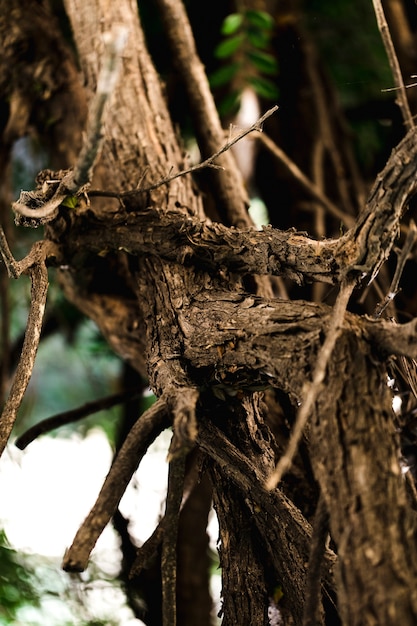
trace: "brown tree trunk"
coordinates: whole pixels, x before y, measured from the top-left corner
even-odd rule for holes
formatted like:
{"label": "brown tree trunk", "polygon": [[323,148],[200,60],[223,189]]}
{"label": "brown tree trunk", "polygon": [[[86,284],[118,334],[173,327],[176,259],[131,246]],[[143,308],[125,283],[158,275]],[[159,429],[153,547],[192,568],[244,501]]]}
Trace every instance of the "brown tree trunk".
{"label": "brown tree trunk", "polygon": [[[329,284],[360,284],[360,276],[374,276],[392,248],[404,207],[415,188],[417,141],[411,132],[380,175],[367,205],[352,229],[338,239],[316,241],[299,232],[253,231],[245,212],[246,196],[233,159],[228,152],[213,185],[219,215],[228,223],[246,227],[239,230],[205,220],[201,191],[189,175],[140,191],[186,166],[183,149],[172,124],[160,81],[147,50],[136,3],[126,0],[111,4],[103,0],[65,0],[85,84],[82,90],[72,59],[41,4],[33,18],[50,33],[32,63],[15,55],[34,36],[26,18],[30,4],[2,2],[7,64],[1,63],[0,83],[10,102],[4,136],[7,146],[27,130],[30,118],[40,134],[45,132],[45,120],[38,112],[42,104],[27,85],[47,66],[50,83],[43,85],[46,109],[64,115],[49,143],[56,163],[67,168],[76,160],[86,120],[86,104],[95,92],[103,46],[102,36],[118,24],[129,29],[118,86],[110,101],[104,125],[105,140],[92,186],[114,194],[91,194],[91,205],[83,200],[71,211],[63,206],[45,228],[45,237],[56,245],[47,261],[59,264],[59,281],[67,297],[96,322],[113,349],[145,378],[158,398],[155,411],[138,420],[125,438],[131,455],[126,460],[122,446],[107,479],[118,487],[117,471],[126,483],[150,442],[169,419],[174,435],[170,451],[171,469],[197,447],[203,456],[203,482],[184,505],[168,512],[151,543],[151,557],[162,547],[163,595],[176,576],[166,549],[175,515],[179,518],[178,624],[209,623],[206,561],[194,580],[190,572],[194,560],[207,549],[205,528],[210,498],[209,476],[220,525],[224,625],[268,624],[268,606],[277,603],[285,623],[303,625],[308,559],[314,531],[307,517],[316,508],[319,491],[327,508],[332,549],[323,549],[316,616],[322,624],[336,618],[329,608],[336,596],[343,625],[413,626],[417,620],[416,522],[400,470],[398,442],[393,427],[391,394],[387,386],[387,353],[416,357],[415,324],[402,328],[346,313],[336,321],[338,336],[328,359],[300,449],[308,460],[297,458],[292,476],[270,492],[264,486],[287,442],[272,436],[261,393],[274,388],[288,410],[276,411],[278,434],[290,432],[297,409],[304,401],[334,319],[333,307],[313,302],[267,298],[264,289],[253,295],[243,290],[248,275],[281,275],[298,283],[314,280]],[[201,65],[190,63],[196,53],[182,2],[159,0],[158,6],[198,124],[202,152],[220,150],[222,134]],[[335,185],[334,196],[352,220],[363,190],[352,165],[352,189],[345,183],[351,151],[338,152],[328,113],[322,109],[326,89],[313,52],[305,41],[300,62],[314,91],[320,123],[313,142],[327,150]],[[115,511],[123,490],[108,503],[105,488],[67,553],[64,564],[67,569],[83,569],[99,532]],[[21,83],[10,70],[14,57],[31,76]],[[311,501],[297,507],[293,500],[297,478],[303,483],[298,492],[310,495]],[[142,441],[132,443],[129,436],[144,423]],[[198,523],[194,544],[185,540],[193,523]],[[326,187],[318,168],[311,167],[312,179]],[[163,607],[164,624],[169,623],[172,607]],[[303,30],[290,27],[290,37]],[[66,77],[58,81],[62,63]],[[211,113],[204,129],[205,110]],[[276,590],[282,588],[283,598],[277,599]]]}

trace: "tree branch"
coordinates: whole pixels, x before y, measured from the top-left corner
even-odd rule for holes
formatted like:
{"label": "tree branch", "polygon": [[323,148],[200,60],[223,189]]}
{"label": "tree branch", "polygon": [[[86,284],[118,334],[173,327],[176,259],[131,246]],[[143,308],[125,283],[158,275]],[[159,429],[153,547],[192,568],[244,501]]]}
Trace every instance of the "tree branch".
{"label": "tree branch", "polygon": [[268,479],[267,484],[267,489],[274,489],[291,466],[294,457],[296,453],[306,424],[314,404],[322,388],[322,384],[326,374],[326,370],[338,337],[343,327],[343,322],[347,306],[355,284],[351,282],[342,285],[341,289],[336,300],[330,320],[325,340],[318,354],[316,364],[311,382],[307,384],[304,390],[300,408],[298,412],[293,430],[286,451],[279,461],[275,470]]}
{"label": "tree branch", "polygon": [[36,242],[27,256],[20,261],[15,260],[10,250],[3,230],[0,225],[0,252],[7,268],[9,276],[16,279],[23,273],[29,274],[31,281],[31,301],[21,355],[16,370],[11,389],[0,419],[0,457],[3,452],[11,433],[19,409],[32,374],[41,333],[48,288],[48,275],[45,260],[48,254],[55,257],[59,254],[58,249],[52,242],[46,241]]}
{"label": "tree branch", "polygon": [[[171,48],[174,62],[184,83],[190,103],[190,109],[194,117],[194,126],[201,152],[205,156],[215,153],[219,150],[224,142],[223,131],[204,67],[198,56],[192,31],[184,5],[180,0],[156,0],[163,23],[168,41]],[[246,227],[252,224],[247,208],[249,203],[242,176],[231,153],[227,152],[222,155],[221,168],[213,172],[213,181],[220,211],[224,213],[227,220],[230,224],[241,227]]]}
{"label": "tree branch", "polygon": [[391,68],[396,86],[398,90],[398,94],[397,103],[400,108],[406,128],[409,130],[414,127],[414,121],[410,110],[406,91],[400,67],[384,12],[381,0],[372,0],[378,26]]}
{"label": "tree branch", "polygon": [[165,398],[159,398],[136,422],[127,436],[111,467],[95,504],[79,529],[70,548],[66,552],[63,562],[63,569],[67,571],[82,571],[86,569],[90,553],[94,547],[98,538],[114,513],[128,484],[149,446],[160,433],[168,424],[168,414]]}
{"label": "tree branch", "polygon": [[140,396],[138,392],[126,391],[124,392],[105,397],[95,401],[89,402],[80,407],[54,415],[34,425],[23,434],[15,441],[15,445],[20,449],[24,449],[38,437],[55,429],[71,423],[73,423],[102,410],[108,409],[116,405]]}
{"label": "tree branch", "polygon": [[23,346],[21,356],[15,374],[11,389],[0,419],[0,457],[3,452],[11,433],[19,409],[32,374],[39,343],[46,302],[48,286],[48,274],[44,262],[34,264],[28,271],[31,279],[31,300]]}
{"label": "tree branch", "polygon": [[139,187],[133,190],[122,192],[117,192],[94,190],[88,192],[88,196],[111,197],[121,199],[132,197],[138,194],[146,193],[155,189],[161,186],[169,183],[178,178],[206,168],[224,169],[224,167],[214,163],[220,156],[226,152],[238,142],[249,134],[255,131],[262,133],[262,126],[265,120],[278,110],[278,106],[275,106],[270,109],[253,124],[248,128],[241,131],[237,135],[227,142],[216,152],[203,161],[188,168],[166,177],[146,187]]}
{"label": "tree branch", "polygon": [[178,455],[170,461],[168,479],[168,489],[166,501],[166,509],[164,523],[163,527],[161,564],[162,582],[162,602],[163,626],[176,626],[177,622],[176,600],[177,558],[176,554],[178,527],[184,483],[186,454],[184,452]]}

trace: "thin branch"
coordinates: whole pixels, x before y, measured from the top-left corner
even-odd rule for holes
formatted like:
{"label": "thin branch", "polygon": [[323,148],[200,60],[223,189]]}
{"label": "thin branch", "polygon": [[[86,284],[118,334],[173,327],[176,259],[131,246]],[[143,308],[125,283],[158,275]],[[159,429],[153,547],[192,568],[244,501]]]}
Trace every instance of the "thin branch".
{"label": "thin branch", "polygon": [[[172,52],[173,61],[183,82],[192,113],[195,131],[201,153],[206,156],[218,151],[224,141],[223,132],[219,116],[210,87],[205,68],[198,55],[192,30],[184,3],[180,0],[156,0],[166,37]],[[247,211],[249,200],[242,175],[231,152],[223,154],[221,164],[224,168],[213,172],[212,180],[217,207],[221,214],[231,225],[242,227],[253,225],[251,219]]]}
{"label": "thin branch", "polygon": [[103,410],[108,409],[116,405],[140,396],[139,392],[126,391],[121,393],[111,395],[98,400],[86,403],[78,408],[59,413],[44,420],[34,425],[23,434],[15,441],[15,445],[20,449],[24,449],[38,437],[55,429],[71,423],[76,422],[88,416]]}
{"label": "thin branch", "polygon": [[163,429],[168,426],[168,411],[166,405],[165,398],[159,398],[137,421],[128,434],[113,463],[105,480],[95,504],[79,529],[70,548],[66,552],[63,562],[63,569],[67,571],[84,571],[87,567],[89,556],[103,530],[115,512],[132,476],[150,445]]}
{"label": "thin branch", "polygon": [[155,189],[161,186],[169,183],[178,178],[200,170],[209,167],[217,169],[223,169],[221,165],[216,165],[214,162],[217,158],[229,150],[234,145],[249,134],[255,131],[262,133],[262,126],[265,121],[279,109],[277,105],[270,109],[260,118],[248,128],[243,130],[230,140],[225,143],[218,151],[200,163],[196,164],[185,170],[180,171],[159,180],[149,186],[123,192],[117,192],[94,190],[88,192],[89,196],[111,197],[121,199],[134,196],[137,194],[146,193]]}
{"label": "thin branch", "polygon": [[73,169],[68,171],[59,182],[58,186],[52,197],[43,202],[40,192],[21,192],[19,200],[13,204],[13,210],[19,215],[44,222],[52,219],[56,216],[58,208],[67,196],[73,196],[80,195],[91,181],[93,168],[103,143],[104,136],[102,131],[104,122],[105,106],[116,86],[121,64],[121,54],[127,38],[127,29],[118,25],[112,33],[105,33],[105,50],[102,68],[98,79],[97,90],[90,107],[85,139],[76,163]]}
{"label": "thin branch", "polygon": [[417,228],[414,221],[410,220],[408,233],[402,249],[397,261],[396,269],[390,286],[387,294],[383,302],[378,304],[375,311],[374,316],[376,318],[380,317],[385,310],[395,297],[399,290],[399,283],[406,263],[417,238]]}
{"label": "thin branch", "polygon": [[171,460],[169,465],[168,488],[162,545],[161,567],[162,579],[162,602],[163,626],[176,626],[177,622],[176,607],[176,582],[177,560],[176,553],[177,543],[178,527],[184,483],[186,454],[182,453]]}
{"label": "thin branch", "polygon": [[31,289],[31,300],[22,352],[16,371],[11,390],[0,419],[0,457],[3,452],[11,433],[19,409],[31,377],[40,338],[48,287],[48,276],[45,264],[41,262],[32,266],[29,270],[30,277],[32,282]]}
{"label": "thin branch", "polygon": [[[147,568],[150,561],[154,556],[163,539],[165,528],[169,521],[167,521],[169,517],[168,512],[169,507],[167,507],[164,515],[151,535],[140,547],[137,551],[136,557],[129,573],[130,578],[139,575],[142,570]],[[201,453],[197,451],[197,455],[188,455],[187,465],[191,459],[191,464],[187,466],[187,471],[183,481],[183,487],[181,487],[182,497],[180,505],[180,512],[182,511],[199,480],[199,472],[198,467],[201,460]]]}
{"label": "thin branch", "polygon": [[381,0],[373,0],[373,4],[377,22],[381,35],[382,40],[386,51],[395,83],[398,89],[398,94],[397,103],[400,108],[406,128],[409,130],[414,127],[414,121],[410,110],[406,91],[400,67],[393,43],[383,8]]}
{"label": "thin branch", "polygon": [[342,285],[334,306],[325,340],[318,354],[316,365],[311,383],[307,384],[304,390],[304,397],[300,408],[298,412],[292,433],[286,450],[278,463],[276,468],[267,480],[266,487],[270,490],[274,489],[291,466],[294,457],[296,453],[306,424],[314,404],[322,388],[322,384],[326,374],[326,370],[332,354],[337,339],[341,331],[344,317],[349,300],[355,284],[354,282],[347,282]]}
{"label": "thin branch", "polygon": [[11,252],[3,229],[0,224],[0,251],[8,273],[9,278],[17,279],[20,275],[22,271],[19,271],[19,264],[14,258]]}
{"label": "thin branch", "polygon": [[309,195],[313,196],[329,213],[344,223],[346,227],[351,227],[356,222],[353,218],[339,209],[321,190],[317,185],[306,176],[299,168],[285,153],[282,149],[265,134],[262,134],[257,137],[265,146],[280,162],[286,168]]}

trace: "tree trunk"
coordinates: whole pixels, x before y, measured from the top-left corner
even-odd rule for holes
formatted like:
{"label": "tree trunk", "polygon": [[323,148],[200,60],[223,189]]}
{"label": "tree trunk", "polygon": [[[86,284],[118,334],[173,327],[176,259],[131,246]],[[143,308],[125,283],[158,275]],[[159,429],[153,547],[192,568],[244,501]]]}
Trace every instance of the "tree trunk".
{"label": "tree trunk", "polygon": [[[153,411],[137,420],[127,435],[97,501],[63,561],[66,569],[83,570],[99,533],[117,509],[123,489],[151,441],[168,420],[174,431],[169,456],[172,468],[195,455],[202,458],[202,482],[181,508],[180,484],[173,477],[164,521],[138,554],[145,562],[162,553],[162,596],[175,581],[173,525],[179,521],[179,573],[175,605],[162,607],[164,624],[209,623],[205,527],[212,490],[220,527],[224,626],[271,623],[267,611],[276,610],[285,624],[305,625],[306,620],[337,624],[336,597],[341,623],[347,626],[413,626],[417,621],[416,521],[399,465],[399,444],[394,426],[387,360],[390,354],[416,359],[415,322],[400,326],[347,312],[335,320],[336,307],[311,301],[273,298],[269,276],[279,276],[300,286],[315,280],[323,284],[361,287],[362,278],[374,279],[393,247],[404,208],[415,189],[417,141],[412,131],[390,158],[352,229],[334,239],[322,239],[323,214],[316,213],[317,241],[298,231],[279,231],[271,227],[256,232],[246,213],[246,192],[230,151],[221,158],[226,170],[213,169],[212,191],[220,224],[206,219],[202,190],[190,175],[158,183],[188,166],[184,151],[171,119],[161,82],[149,55],[135,1],[63,0],[73,33],[84,84],[77,80],[76,66],[45,6],[37,3],[33,17],[37,32],[48,33],[41,42],[27,19],[32,2],[2,3],[1,25],[6,53],[1,65],[0,82],[8,103],[8,121],[3,130],[6,149],[33,124],[39,134],[47,133],[42,98],[35,98],[32,77],[42,75],[44,108],[59,119],[49,136],[52,164],[70,168],[76,161],[87,119],[86,109],[96,90],[104,43],[102,36],[116,25],[128,28],[119,81],[104,117],[104,142],[87,203],[80,195],[76,208],[61,207],[45,227],[45,237],[53,246],[47,262],[58,266],[59,282],[67,298],[95,321],[114,351],[148,381],[158,400]],[[312,166],[311,175],[317,187],[326,187],[352,223],[364,192],[349,146],[340,154],[335,137],[343,135],[343,125],[322,108],[328,88],[310,40],[306,37],[298,59],[312,88],[320,123],[312,130],[318,164],[330,159],[331,182]],[[158,9],[169,39],[176,68],[185,84],[203,156],[222,149],[222,131],[182,3],[172,0],[158,0]],[[311,389],[316,395],[290,474],[270,491],[265,487],[280,457],[287,451],[288,437]],[[306,582],[311,545],[327,530],[310,524],[320,496],[329,518],[330,547],[309,561],[321,574],[314,599]],[[292,2],[289,20],[277,10],[278,49],[290,49],[303,30]],[[292,225],[300,189],[293,189],[293,179],[286,199],[297,197],[282,220],[272,215],[273,225]],[[320,379],[316,372],[333,329],[336,335]],[[34,40],[39,45],[32,61],[23,53]],[[192,576],[193,562],[201,553],[203,566]],[[192,541],[186,541],[194,523],[199,523]],[[315,614],[305,616],[306,597]],[[110,481],[119,491],[108,496]]]}

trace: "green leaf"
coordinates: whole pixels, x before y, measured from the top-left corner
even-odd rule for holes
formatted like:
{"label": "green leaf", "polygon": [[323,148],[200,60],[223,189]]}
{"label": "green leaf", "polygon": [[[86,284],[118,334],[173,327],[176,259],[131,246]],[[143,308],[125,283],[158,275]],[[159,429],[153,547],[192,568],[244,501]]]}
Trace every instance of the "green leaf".
{"label": "green leaf", "polygon": [[74,209],[75,208],[78,206],[78,198],[75,196],[68,196],[62,201],[61,205]]}
{"label": "green leaf", "polygon": [[219,104],[218,108],[220,115],[228,115],[234,113],[236,113],[239,107],[240,103],[241,96],[241,92],[235,91],[227,95]]}
{"label": "green leaf", "polygon": [[278,65],[276,60],[271,54],[257,50],[251,50],[247,52],[247,56],[256,68],[262,73],[272,75],[276,75],[278,71]]}
{"label": "green leaf", "polygon": [[279,93],[276,84],[272,81],[266,78],[255,76],[257,77],[250,77],[249,82],[253,87],[256,93],[260,96],[266,99],[271,100],[277,100]]}
{"label": "green leaf", "polygon": [[234,13],[227,16],[224,20],[221,29],[221,33],[224,35],[231,35],[237,32],[241,25],[243,21],[243,15],[238,13]]}
{"label": "green leaf", "polygon": [[214,53],[217,58],[225,58],[229,57],[240,47],[244,40],[244,37],[241,33],[232,37],[230,37],[221,42],[215,49]]}
{"label": "green leaf", "polygon": [[236,75],[241,67],[241,63],[236,62],[221,67],[211,74],[209,78],[210,85],[213,89],[224,85],[230,82]]}
{"label": "green leaf", "polygon": [[269,33],[265,31],[261,31],[257,29],[249,28],[246,32],[247,37],[252,46],[257,49],[264,49],[268,47],[270,43],[271,38]]}
{"label": "green leaf", "polygon": [[269,14],[263,11],[249,10],[245,12],[245,16],[247,20],[251,25],[255,26],[260,29],[272,30],[274,27],[274,21],[273,17]]}

